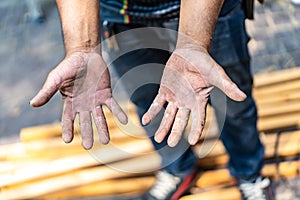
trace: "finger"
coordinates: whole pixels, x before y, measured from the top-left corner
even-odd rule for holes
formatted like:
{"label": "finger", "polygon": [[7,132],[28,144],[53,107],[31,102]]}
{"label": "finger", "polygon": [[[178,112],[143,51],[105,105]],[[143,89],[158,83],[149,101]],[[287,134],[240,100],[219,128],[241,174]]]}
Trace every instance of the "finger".
{"label": "finger", "polygon": [[180,140],[185,129],[188,123],[189,116],[190,114],[190,110],[182,107],[180,107],[176,115],[174,123],[170,134],[167,142],[170,147],[173,147],[177,145]]}
{"label": "finger", "polygon": [[195,106],[192,110],[192,123],[190,132],[188,136],[188,141],[191,145],[195,145],[198,141],[201,135],[205,124],[206,116],[206,111],[207,101],[203,102],[203,100],[197,100],[197,104]]}
{"label": "finger", "polygon": [[163,141],[163,140],[169,132],[174,121],[175,116],[177,111],[177,106],[175,106],[175,104],[171,102],[169,102],[167,107],[165,111],[160,125],[158,129],[155,134],[155,141],[159,143]]}
{"label": "finger", "polygon": [[106,144],[110,141],[109,133],[106,121],[106,119],[101,106],[96,106],[94,110],[93,108],[93,115],[94,121],[96,125],[97,131],[98,129],[99,139],[101,143]]}
{"label": "finger", "polygon": [[74,124],[75,114],[73,111],[72,107],[72,103],[67,97],[64,101],[64,103],[62,115],[62,121],[61,119],[62,127],[62,137],[64,141],[64,142],[69,143],[73,140],[74,132]]}
{"label": "finger", "polygon": [[125,113],[119,105],[113,98],[109,98],[106,102],[106,105],[114,115],[115,116],[117,117],[119,121],[123,124],[127,124],[128,123],[128,119],[126,114]]}
{"label": "finger", "polygon": [[147,112],[143,115],[142,120],[142,124],[145,125],[146,125],[152,121],[157,115],[163,107],[166,102],[165,98],[159,93],[155,98],[153,101],[153,102]]}
{"label": "finger", "polygon": [[213,77],[211,77],[212,83],[214,85],[223,91],[227,96],[233,100],[238,101],[242,101],[246,99],[246,94],[239,89],[236,84],[232,82],[223,69],[219,66],[215,67],[216,73],[212,73],[213,75]]}
{"label": "finger", "polygon": [[84,111],[79,113],[80,128],[82,139],[82,146],[87,150],[92,148],[93,144],[93,132],[92,128],[91,117],[90,112],[86,111]]}
{"label": "finger", "polygon": [[30,105],[34,107],[38,107],[43,105],[47,103],[58,90],[59,88],[60,82],[56,81],[57,77],[56,72],[53,70],[54,71],[50,72],[42,88],[34,98],[30,101]]}

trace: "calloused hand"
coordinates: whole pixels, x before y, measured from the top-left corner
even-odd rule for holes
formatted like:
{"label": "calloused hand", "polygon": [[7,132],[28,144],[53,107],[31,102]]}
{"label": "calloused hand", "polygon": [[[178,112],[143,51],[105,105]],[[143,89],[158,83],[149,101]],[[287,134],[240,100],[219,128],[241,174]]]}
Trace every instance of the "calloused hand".
{"label": "calloused hand", "polygon": [[86,149],[90,149],[93,145],[92,115],[98,131],[100,140],[104,144],[108,143],[110,139],[106,121],[102,108],[103,105],[107,106],[122,124],[127,124],[127,116],[112,96],[112,92],[110,82],[110,75],[107,67],[99,53],[93,52],[76,52],[69,55],[55,68],[49,73],[47,79],[42,88],[34,98],[30,102],[30,106],[37,107],[45,105],[58,90],[62,94],[64,103],[62,117],[62,135],[63,139],[67,144],[73,140],[74,121],[76,114],[79,114],[79,118],[82,141],[82,146]]}
{"label": "calloused hand", "polygon": [[160,142],[166,137],[170,130],[171,131],[167,141],[169,146],[175,146],[180,140],[188,122],[188,121],[191,112],[192,116],[192,123],[190,132],[188,135],[188,142],[192,145],[197,143],[202,133],[205,122],[206,112],[206,108],[210,94],[214,86],[218,87],[220,89],[230,98],[237,101],[242,101],[247,97],[230,79],[219,65],[215,62],[204,48],[199,47],[195,48],[183,48],[175,50],[168,61],[164,70],[159,91],[151,106],[142,118],[142,123],[145,125],[151,122],[167,102],[167,106],[163,118],[159,127],[155,134],[155,141]]}

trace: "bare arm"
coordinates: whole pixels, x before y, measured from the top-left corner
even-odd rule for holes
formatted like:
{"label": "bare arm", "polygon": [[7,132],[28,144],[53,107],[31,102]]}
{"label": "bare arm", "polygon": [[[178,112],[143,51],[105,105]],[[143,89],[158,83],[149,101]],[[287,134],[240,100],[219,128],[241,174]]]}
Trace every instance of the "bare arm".
{"label": "bare arm", "polygon": [[30,102],[31,106],[38,107],[47,103],[58,90],[61,93],[64,103],[62,114],[62,137],[65,142],[71,142],[73,138],[74,120],[77,114],[79,115],[80,129],[80,133],[82,137],[82,144],[85,149],[90,149],[94,143],[92,123],[93,118],[99,134],[99,140],[104,144],[108,143],[110,139],[105,117],[101,106],[107,106],[119,120],[122,124],[127,123],[127,117],[112,96],[109,71],[101,56],[99,22],[99,0],[57,0],[57,3],[61,19],[66,52],[66,56],[63,61],[50,72],[42,88],[34,98]]}
{"label": "bare arm", "polygon": [[181,138],[189,119],[192,114],[192,124],[188,139],[189,143],[193,145],[197,143],[200,137],[204,127],[206,116],[206,108],[209,96],[214,86],[218,87],[230,98],[237,101],[242,101],[247,97],[230,79],[225,73],[223,69],[215,62],[209,54],[209,50],[216,22],[224,0],[182,0],[180,15],[178,39],[176,48],[167,63],[161,81],[159,92],[149,109],[144,115],[142,121],[144,125],[149,123],[163,108],[166,103],[168,104],[165,111],[161,124],[155,134],[155,141],[162,142],[164,138],[168,136],[168,142],[169,146],[175,146]]}
{"label": "bare arm", "polygon": [[71,53],[75,51],[88,51],[95,48],[100,42],[100,29],[99,25],[100,21],[100,12],[99,10],[100,4],[99,0],[57,0],[57,5],[59,10],[61,21],[64,39],[65,47],[67,54]]}
{"label": "bare arm", "polygon": [[177,42],[178,47],[183,47],[189,45],[190,41],[187,41],[187,39],[191,39],[195,41],[198,45],[208,50],[211,42],[216,22],[217,22],[218,16],[224,1],[225,0],[211,0],[207,1],[203,0],[182,0],[181,5],[179,25],[179,33],[178,44]]}

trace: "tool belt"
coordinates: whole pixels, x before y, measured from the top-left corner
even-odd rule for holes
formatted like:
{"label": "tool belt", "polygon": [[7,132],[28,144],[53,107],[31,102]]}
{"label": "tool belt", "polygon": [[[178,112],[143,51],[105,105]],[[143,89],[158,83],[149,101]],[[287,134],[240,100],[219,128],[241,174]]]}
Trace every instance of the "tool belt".
{"label": "tool belt", "polygon": [[[245,17],[248,19],[254,19],[254,0],[243,0],[243,1],[242,5],[245,12]],[[263,0],[257,0],[262,4],[265,1]]]}

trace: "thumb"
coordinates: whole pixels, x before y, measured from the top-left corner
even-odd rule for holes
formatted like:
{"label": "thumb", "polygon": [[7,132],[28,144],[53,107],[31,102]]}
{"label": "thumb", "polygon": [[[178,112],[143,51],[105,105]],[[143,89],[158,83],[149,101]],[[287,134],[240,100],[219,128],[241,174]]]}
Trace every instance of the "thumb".
{"label": "thumb", "polygon": [[229,78],[223,69],[219,66],[216,68],[217,72],[213,74],[216,75],[211,79],[209,80],[212,80],[212,85],[216,86],[217,87],[224,92],[227,96],[233,100],[238,101],[244,101],[246,98],[247,97],[245,93],[239,89],[237,85]]}
{"label": "thumb", "polygon": [[47,78],[41,90],[39,91],[37,95],[33,97],[29,104],[33,107],[38,107],[43,105],[47,103],[58,90],[59,89],[60,81],[57,80],[59,76],[57,76],[55,71],[53,69],[53,71],[49,73]]}

